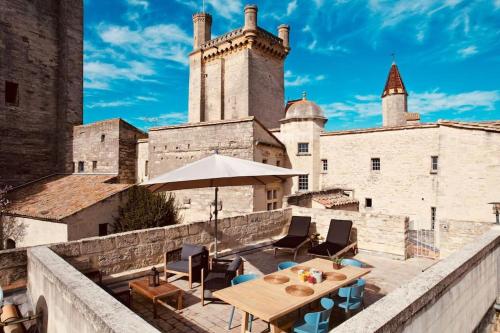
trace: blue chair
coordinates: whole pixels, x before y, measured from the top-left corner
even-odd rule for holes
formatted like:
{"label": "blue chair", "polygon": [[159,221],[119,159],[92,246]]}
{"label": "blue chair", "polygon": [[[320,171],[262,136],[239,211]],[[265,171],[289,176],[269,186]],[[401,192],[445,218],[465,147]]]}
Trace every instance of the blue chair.
{"label": "blue chair", "polygon": [[358,309],[363,306],[364,288],[365,290],[366,281],[363,279],[358,279],[356,283],[350,286],[346,287],[340,288],[338,294],[343,299],[336,305],[339,307],[344,309],[347,314],[350,310],[354,310]]}
{"label": "blue chair", "polygon": [[[253,280],[257,278],[257,275],[253,274],[243,274],[233,278],[231,281],[232,286],[236,285]],[[235,308],[233,305],[231,312],[229,320],[228,329],[231,330],[231,327],[234,314],[235,310]],[[252,327],[253,316],[251,315],[250,314],[249,320],[249,330],[251,333]]]}
{"label": "blue chair", "polygon": [[297,265],[297,263],[293,261],[286,261],[284,262],[280,262],[278,265],[278,270],[284,270],[292,267]]}
{"label": "blue chair", "polygon": [[292,332],[297,333],[328,333],[330,315],[334,305],[334,301],[329,298],[322,298],[320,302],[324,310],[318,312],[308,313],[304,316],[303,320],[298,321],[293,327]]}
{"label": "blue chair", "polygon": [[342,259],[341,264],[343,266],[348,266],[363,267],[363,263],[355,259]]}

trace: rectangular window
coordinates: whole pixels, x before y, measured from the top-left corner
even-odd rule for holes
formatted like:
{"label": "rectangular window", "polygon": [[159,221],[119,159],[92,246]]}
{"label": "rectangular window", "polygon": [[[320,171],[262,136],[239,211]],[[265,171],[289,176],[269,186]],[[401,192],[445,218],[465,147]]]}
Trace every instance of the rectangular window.
{"label": "rectangular window", "polygon": [[83,161],[79,161],[78,164],[78,172],[80,173],[84,172],[84,163]]}
{"label": "rectangular window", "polygon": [[320,160],[322,161],[322,171],[328,171],[328,161],[329,160],[325,159]]}
{"label": "rectangular window", "polygon": [[145,163],[145,171],[144,172],[145,176],[148,176],[148,160],[146,160]]}
{"label": "rectangular window", "polygon": [[308,175],[299,175],[298,185],[298,189],[304,191],[304,190],[307,191],[308,189]]}
{"label": "rectangular window", "polygon": [[431,171],[436,172],[437,172],[438,168],[438,156],[431,156]]}
{"label": "rectangular window", "polygon": [[5,81],[5,103],[6,105],[17,106],[19,105],[19,87],[17,83],[8,81]]}
{"label": "rectangular window", "polygon": [[76,169],[76,164],[74,161],[72,164],[72,173],[75,173]]}
{"label": "rectangular window", "polygon": [[436,207],[431,207],[431,230],[434,230],[435,229],[436,215]]}
{"label": "rectangular window", "polygon": [[300,154],[304,154],[309,153],[309,148],[308,143],[298,143],[298,153]]}
{"label": "rectangular window", "polygon": [[276,166],[278,166],[279,168],[280,164],[280,160],[277,160],[276,162]]}
{"label": "rectangular window", "polygon": [[101,134],[101,142],[104,142],[105,140],[105,134]]}
{"label": "rectangular window", "polygon": [[99,224],[99,236],[104,236],[108,235],[108,223],[102,223],[104,224]]}
{"label": "rectangular window", "polygon": [[276,201],[278,200],[277,191],[276,189],[271,189],[273,190],[267,190],[267,210],[270,210],[277,209],[278,202]]}
{"label": "rectangular window", "polygon": [[97,161],[92,161],[92,172],[95,172],[97,168]]}
{"label": "rectangular window", "polygon": [[379,171],[381,168],[380,158],[372,158],[371,161],[371,167],[373,171]]}
{"label": "rectangular window", "polygon": [[365,208],[371,208],[372,206],[372,199],[370,198],[365,198]]}
{"label": "rectangular window", "polygon": [[268,162],[268,160],[267,159],[263,159],[262,162],[263,164],[267,164]]}

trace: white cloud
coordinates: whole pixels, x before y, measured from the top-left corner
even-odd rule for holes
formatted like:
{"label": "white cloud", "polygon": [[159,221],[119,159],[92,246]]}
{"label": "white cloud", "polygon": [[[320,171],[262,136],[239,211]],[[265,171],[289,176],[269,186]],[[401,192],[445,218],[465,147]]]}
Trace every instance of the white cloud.
{"label": "white cloud", "polygon": [[155,81],[149,78],[157,72],[148,64],[136,61],[130,61],[124,66],[120,67],[114,64],[96,61],[84,62],[84,87],[90,89],[103,89],[105,90],[110,89],[110,82],[114,80],[145,81]]}
{"label": "white cloud", "polygon": [[494,0],[494,5],[497,9],[500,8],[500,0]]}
{"label": "white cloud", "polygon": [[466,47],[458,50],[457,53],[463,58],[467,58],[473,55],[478,53],[477,47],[475,45],[471,45],[471,46]]}
{"label": "white cloud", "polygon": [[[454,94],[450,94],[436,91],[419,93],[411,92],[408,101],[408,111],[424,114],[447,111],[451,111],[457,113],[461,113],[469,111],[495,111],[496,103],[500,102],[500,90],[492,91],[474,91]],[[381,116],[381,97],[371,94],[369,95],[356,95],[353,100],[342,102],[334,102],[321,105],[321,106],[328,118],[344,118],[349,115],[359,117],[368,117]]]}
{"label": "white cloud", "polygon": [[424,114],[438,111],[453,110],[457,112],[463,112],[480,109],[481,110],[490,111],[495,110],[495,103],[500,102],[500,91],[496,90],[494,91],[474,91],[455,94],[448,94],[436,91],[431,92],[417,93],[410,94],[410,98],[408,99],[409,111],[412,112],[418,112]]}
{"label": "white cloud", "polygon": [[150,117],[139,117],[135,119],[148,123],[153,126],[161,126],[177,124],[184,123],[187,121],[187,116],[185,113],[177,112],[171,112],[173,113],[162,114],[158,116]]}
{"label": "white cloud", "polygon": [[161,24],[149,26],[142,29],[132,30],[127,26],[121,26],[102,24],[98,27],[99,35],[103,41],[115,47],[119,47],[128,52],[150,58],[157,59],[164,59],[187,65],[187,54],[189,51],[188,47],[191,43],[191,37],[183,30],[178,26],[174,24]]}
{"label": "white cloud", "polygon": [[127,2],[129,5],[142,7],[145,10],[147,10],[149,6],[149,2],[145,0],[127,0]]}
{"label": "white cloud", "polygon": [[149,96],[138,96],[137,99],[141,101],[154,102],[160,101],[155,97]]}
{"label": "white cloud", "polygon": [[312,77],[309,75],[297,75],[293,73],[289,70],[288,69],[285,73],[285,86],[291,87],[294,86],[300,86],[310,84],[315,82],[324,80],[327,77],[324,75],[319,75]]}
{"label": "white cloud", "polygon": [[243,10],[242,8],[242,4],[241,0],[206,0],[207,3],[211,5],[215,13],[225,18],[229,19],[233,19],[235,15],[242,15]]}
{"label": "white cloud", "polygon": [[287,10],[286,15],[289,16],[297,9],[298,5],[297,0],[293,0],[287,4]]}
{"label": "white cloud", "polygon": [[132,101],[126,100],[122,100],[120,101],[116,101],[106,102],[100,101],[102,102],[97,102],[86,105],[87,109],[100,108],[109,108],[124,107],[133,105],[135,103]]}

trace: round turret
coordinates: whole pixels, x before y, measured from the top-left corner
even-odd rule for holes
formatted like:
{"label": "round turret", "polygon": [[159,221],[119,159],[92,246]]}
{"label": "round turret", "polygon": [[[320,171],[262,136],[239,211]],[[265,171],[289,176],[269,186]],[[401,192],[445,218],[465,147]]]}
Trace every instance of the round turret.
{"label": "round turret", "polygon": [[287,108],[285,119],[287,120],[294,119],[322,119],[326,120],[323,110],[315,103],[307,99],[304,92],[302,99],[294,102]]}

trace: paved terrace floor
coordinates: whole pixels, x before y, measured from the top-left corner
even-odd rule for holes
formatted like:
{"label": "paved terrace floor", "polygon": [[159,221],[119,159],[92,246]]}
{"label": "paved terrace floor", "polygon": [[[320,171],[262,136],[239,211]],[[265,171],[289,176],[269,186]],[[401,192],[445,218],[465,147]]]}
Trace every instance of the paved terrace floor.
{"label": "paved terrace floor", "polygon": [[[187,280],[183,278],[170,277],[169,282],[173,283],[184,290],[184,308],[180,311],[175,311],[175,299],[168,302],[173,306],[169,308],[158,306],[158,318],[153,319],[152,303],[138,294],[133,294],[132,310],[163,332],[175,333],[180,332],[240,332],[241,315],[236,311],[233,321],[232,329],[228,331],[228,321],[231,309],[231,305],[211,303],[201,306],[200,295],[201,290],[196,282],[193,289],[189,291]],[[395,260],[371,254],[360,253],[354,257],[373,269],[366,277],[367,283],[365,294],[365,306],[369,306],[396,288],[412,279],[417,274],[434,263],[432,260],[423,258],[414,258],[404,261]],[[284,252],[275,258],[272,249],[267,248],[239,254],[245,259],[245,273],[254,273],[260,276],[277,271],[277,263],[293,258],[289,253]],[[336,307],[330,321],[333,328],[349,318]],[[254,320],[252,332],[267,332],[267,324],[260,320]],[[310,257],[305,254],[297,257],[298,262],[308,261]],[[297,313],[293,313],[287,321],[293,320]],[[309,310],[303,309],[302,315]],[[120,285],[114,285],[113,288],[120,287]]]}

